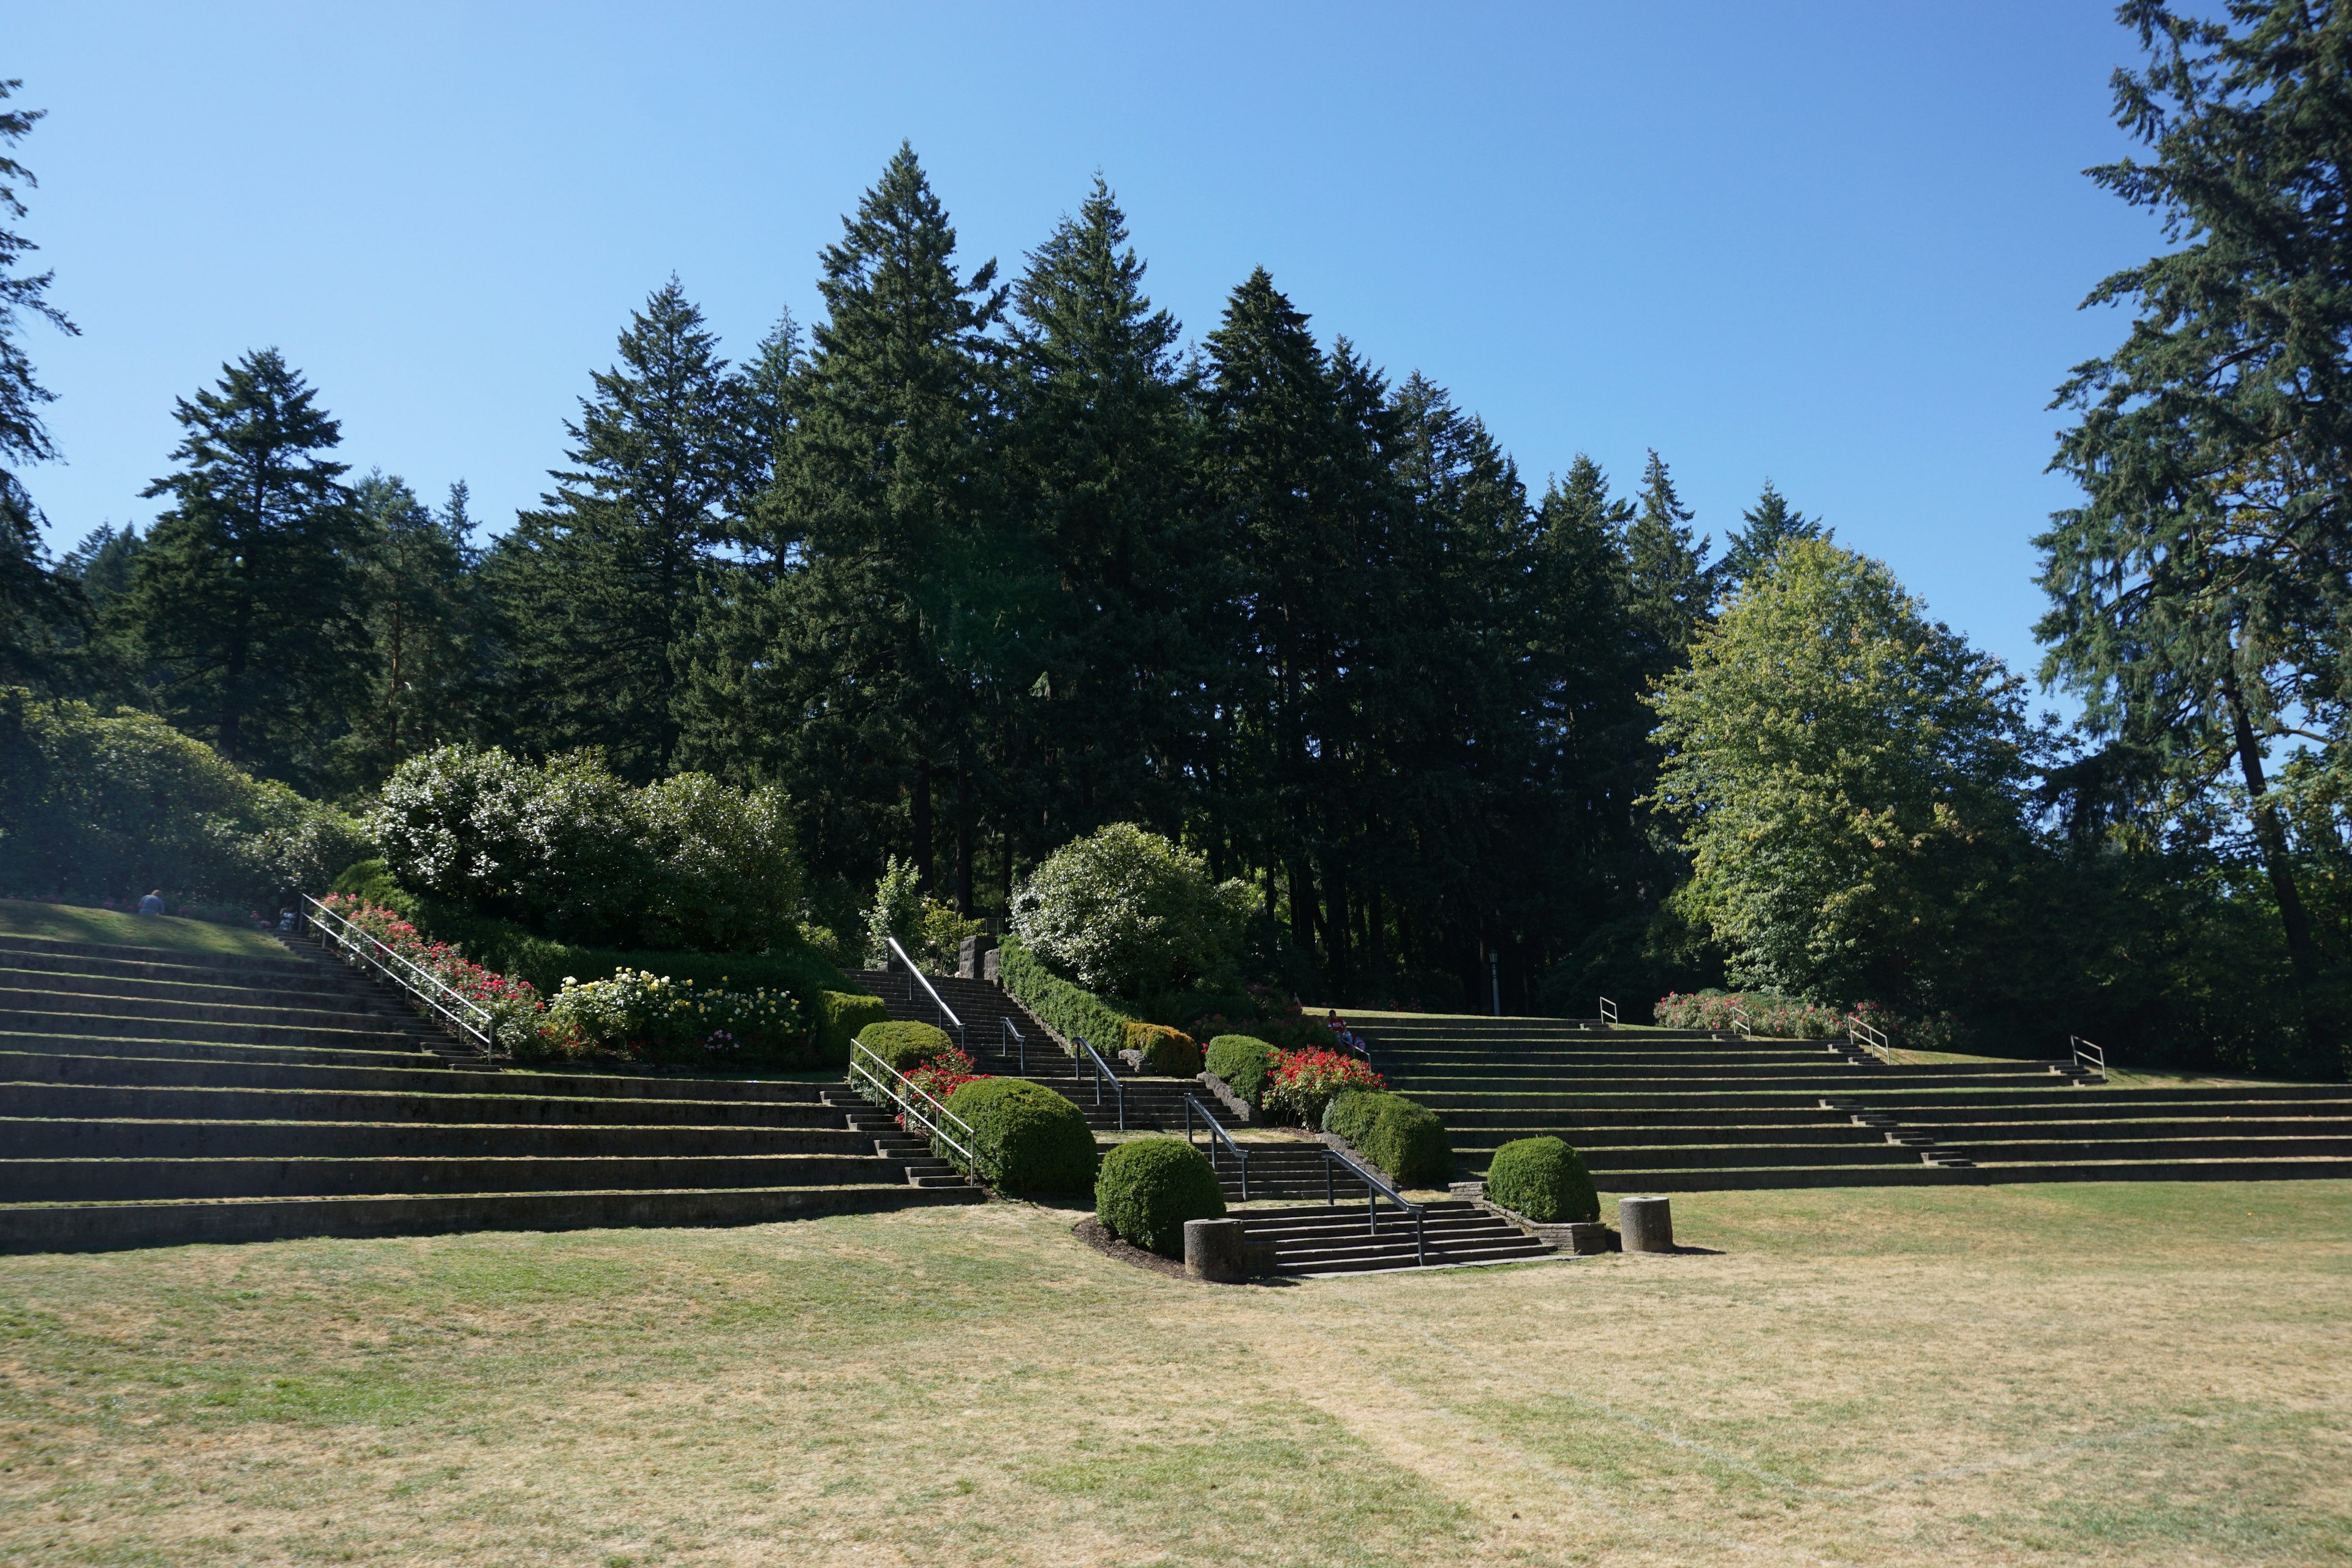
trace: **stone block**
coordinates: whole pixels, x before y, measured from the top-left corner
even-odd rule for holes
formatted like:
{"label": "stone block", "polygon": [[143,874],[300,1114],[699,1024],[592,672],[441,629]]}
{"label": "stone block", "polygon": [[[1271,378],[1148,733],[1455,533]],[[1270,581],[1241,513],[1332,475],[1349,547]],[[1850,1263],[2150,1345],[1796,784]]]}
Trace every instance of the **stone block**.
{"label": "stone block", "polygon": [[992,947],[982,955],[981,978],[992,984],[1001,983],[1001,951]]}
{"label": "stone block", "polygon": [[1238,1282],[1246,1277],[1245,1228],[1241,1221],[1230,1219],[1187,1220],[1183,1226],[1185,1270],[1189,1277],[1205,1281],[1223,1283]]}
{"label": "stone block", "polygon": [[1671,1252],[1675,1250],[1669,1199],[1664,1196],[1622,1197],[1619,1204],[1619,1227],[1622,1239],[1622,1250],[1629,1252]]}

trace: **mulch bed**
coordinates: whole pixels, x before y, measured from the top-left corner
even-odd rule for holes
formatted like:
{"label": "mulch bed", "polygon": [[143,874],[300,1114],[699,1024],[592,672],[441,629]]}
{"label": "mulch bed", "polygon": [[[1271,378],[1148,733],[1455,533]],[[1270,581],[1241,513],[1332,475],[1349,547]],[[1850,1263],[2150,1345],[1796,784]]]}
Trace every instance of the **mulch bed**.
{"label": "mulch bed", "polygon": [[1173,1278],[1186,1278],[1183,1263],[1133,1246],[1118,1238],[1104,1226],[1098,1217],[1088,1215],[1073,1226],[1073,1234],[1090,1248],[1109,1258]]}

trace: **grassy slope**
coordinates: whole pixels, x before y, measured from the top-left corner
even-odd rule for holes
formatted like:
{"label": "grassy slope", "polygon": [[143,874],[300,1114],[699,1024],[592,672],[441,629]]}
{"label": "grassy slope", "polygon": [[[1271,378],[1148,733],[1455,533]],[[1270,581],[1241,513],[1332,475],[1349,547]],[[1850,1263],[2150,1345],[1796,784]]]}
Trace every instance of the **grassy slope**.
{"label": "grassy slope", "polygon": [[1099,1258],[1068,1237],[1071,1215],[1012,1204],[724,1231],[473,1237],[0,1259],[0,1559],[98,1563],[2323,1563],[2352,1553],[2352,1394],[2341,1357],[2352,1310],[2352,1183],[1722,1194],[1676,1198],[1682,1239],[1722,1251],[1266,1288],[1194,1287]]}
{"label": "grassy slope", "polygon": [[196,952],[284,957],[284,949],[262,932],[173,916],[148,917],[93,908],[0,899],[0,934],[41,937],[78,942],[132,945]]}

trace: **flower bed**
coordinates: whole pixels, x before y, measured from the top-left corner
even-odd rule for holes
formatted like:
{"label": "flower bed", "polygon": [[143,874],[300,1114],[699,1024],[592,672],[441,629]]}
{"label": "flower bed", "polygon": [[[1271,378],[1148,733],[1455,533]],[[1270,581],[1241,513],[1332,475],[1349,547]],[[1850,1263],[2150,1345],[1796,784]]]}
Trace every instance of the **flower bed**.
{"label": "flower bed", "polygon": [[353,895],[330,893],[320,903],[401,956],[417,964],[460,995],[484,1007],[492,1016],[494,1035],[501,1047],[525,1057],[542,1053],[545,1044],[544,1005],[536,989],[527,982],[499,973],[467,959],[455,945],[425,938],[412,923],[395,911]]}
{"label": "flower bed", "polygon": [[1330,1098],[1343,1089],[1386,1089],[1385,1079],[1358,1058],[1328,1049],[1286,1052],[1274,1068],[1265,1089],[1266,1102],[1310,1129],[1319,1127],[1324,1110]]}
{"label": "flower bed", "polygon": [[1757,1035],[1783,1038],[1830,1039],[1844,1035],[1847,1018],[1835,1008],[1811,1005],[1768,993],[1733,993],[1708,991],[1692,994],[1672,993],[1659,1000],[1654,1010],[1657,1024],[1670,1028],[1727,1030],[1733,1026],[1735,1014],[1744,1013],[1748,1025]]}

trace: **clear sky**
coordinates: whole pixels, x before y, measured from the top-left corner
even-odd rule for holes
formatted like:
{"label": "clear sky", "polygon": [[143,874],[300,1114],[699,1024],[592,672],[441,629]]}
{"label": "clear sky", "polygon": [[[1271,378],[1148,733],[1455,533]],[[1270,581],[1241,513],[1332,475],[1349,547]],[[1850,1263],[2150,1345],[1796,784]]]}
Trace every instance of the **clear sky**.
{"label": "clear sky", "polygon": [[101,521],[145,521],[158,503],[137,499],[177,439],[170,408],[247,348],[278,345],[342,421],[345,461],[404,475],[430,500],[463,477],[488,527],[502,529],[562,458],[562,426],[631,310],[674,270],[739,356],[783,308],[815,316],[816,253],[902,138],[912,141],[958,226],[965,258],[1018,264],[1101,169],[1125,205],[1156,297],[1200,335],[1251,267],[1263,263],[1325,338],[1345,333],[1395,377],[1418,368],[1488,421],[1536,489],[1584,449],[1630,489],[1654,446],[1717,542],[1767,478],[1848,542],[1888,561],[1937,613],[2021,668],[2035,662],[2032,537],[2071,489],[2043,471],[2062,417],[2044,406],[2068,367],[2120,339],[2124,318],[2074,308],[2098,277],[2161,247],[2157,226],[2081,176],[2126,146],[2109,118],[2108,74],[2137,49],[2099,0],[1971,5],[135,5],[15,3],[0,39],[0,75],[25,80],[16,104],[50,112],[16,153],[42,181],[25,228],[83,337],[28,330],[65,463],[26,475],[60,549]]}

